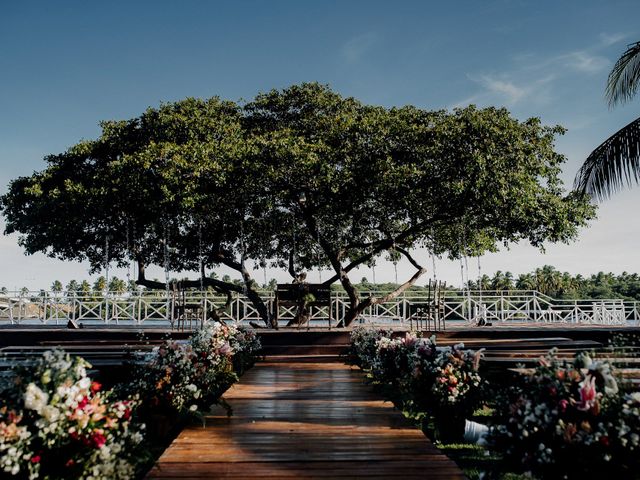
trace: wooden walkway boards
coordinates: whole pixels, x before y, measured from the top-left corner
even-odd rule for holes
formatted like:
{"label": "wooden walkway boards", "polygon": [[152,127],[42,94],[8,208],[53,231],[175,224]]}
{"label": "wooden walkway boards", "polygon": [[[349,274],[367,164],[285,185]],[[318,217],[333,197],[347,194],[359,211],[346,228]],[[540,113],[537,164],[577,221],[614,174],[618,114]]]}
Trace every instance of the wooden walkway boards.
{"label": "wooden walkway boards", "polygon": [[421,432],[405,420],[391,405],[380,400],[363,381],[362,374],[356,369],[337,363],[284,363],[260,363],[250,370],[224,396],[234,409],[233,417],[217,416],[207,417],[206,427],[191,426],[182,431],[160,458],[148,475],[149,479],[256,478],[272,479],[291,478],[383,478],[460,479],[464,477],[460,469],[434,446]]}

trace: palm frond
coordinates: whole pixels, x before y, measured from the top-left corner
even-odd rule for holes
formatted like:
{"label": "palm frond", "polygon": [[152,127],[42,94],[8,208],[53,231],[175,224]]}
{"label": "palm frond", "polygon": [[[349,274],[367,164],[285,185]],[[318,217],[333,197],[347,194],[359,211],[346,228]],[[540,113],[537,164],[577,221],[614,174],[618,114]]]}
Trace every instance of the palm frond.
{"label": "palm frond", "polygon": [[623,187],[640,182],[640,117],[614,134],[593,151],[586,160],[578,172],[574,181],[574,189],[586,193],[592,197],[601,200],[606,198]]}
{"label": "palm frond", "polygon": [[629,45],[627,49],[617,61],[609,75],[605,94],[611,107],[618,103],[623,103],[631,99],[637,92],[640,82],[640,41]]}

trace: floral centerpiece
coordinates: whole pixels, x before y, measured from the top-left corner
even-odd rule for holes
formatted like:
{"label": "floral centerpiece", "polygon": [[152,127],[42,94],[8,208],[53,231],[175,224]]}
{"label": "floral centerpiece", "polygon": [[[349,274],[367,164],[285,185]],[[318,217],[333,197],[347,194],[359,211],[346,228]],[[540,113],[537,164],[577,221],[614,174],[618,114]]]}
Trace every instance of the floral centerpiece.
{"label": "floral centerpiece", "polygon": [[102,392],[100,384],[91,380],[87,375],[88,363],[79,357],[73,358],[61,351],[48,351],[31,366],[19,368],[11,385],[1,392],[2,403],[0,407],[0,469],[6,474],[32,479],[41,478],[60,479],[81,478],[104,479],[126,479],[135,477],[137,464],[146,458],[140,447],[143,437],[144,425],[132,423],[132,414],[138,399],[114,400],[110,392]]}
{"label": "floral centerpiece", "polygon": [[386,336],[382,336],[376,343],[376,353],[371,367],[374,378],[379,382],[387,385],[394,389],[402,389],[405,384],[410,371],[410,359],[414,352],[416,345],[415,338],[409,335],[402,338],[394,338]]}
{"label": "floral centerpiece", "polygon": [[260,347],[260,343],[255,334],[251,331],[218,323],[209,323],[199,330],[186,342],[167,341],[153,350],[140,367],[136,381],[125,387],[140,394],[144,409],[176,415],[195,414],[208,411],[214,404],[220,403],[220,395],[238,379],[238,375],[254,362]]}
{"label": "floral centerpiece", "polygon": [[229,344],[233,352],[233,364],[235,372],[239,376],[243,374],[248,368],[252,367],[258,358],[262,347],[260,340],[254,330],[248,329],[243,327],[229,326],[227,332],[228,332]]}
{"label": "floral centerpiece", "polygon": [[460,439],[464,432],[464,422],[482,402],[483,381],[478,371],[482,351],[465,350],[463,343],[450,347],[437,347],[435,336],[424,338],[408,333],[403,337],[392,338],[388,332],[363,328],[353,330],[352,336],[351,353],[356,359],[356,363],[369,372],[375,382],[383,386],[388,394],[407,412],[418,419],[433,417],[440,438]]}
{"label": "floral centerpiece", "polygon": [[437,347],[433,337],[418,342],[411,358],[412,362],[411,376],[407,381],[406,389],[411,392],[412,408],[420,412],[428,412],[432,415],[439,439],[445,441],[460,441],[464,434],[465,421],[482,404],[487,385],[479,373],[479,368],[482,351],[465,350],[463,343],[448,347]]}
{"label": "floral centerpiece", "polygon": [[369,328],[362,326],[358,326],[352,330],[350,338],[350,345],[348,355],[349,360],[354,364],[364,369],[371,369],[377,357],[377,343],[382,337],[391,337],[391,332],[379,329]]}
{"label": "floral centerpiece", "polygon": [[640,444],[640,393],[621,394],[608,362],[593,362],[587,355],[578,355],[573,363],[561,362],[552,352],[541,360],[534,372],[524,378],[522,385],[517,387],[502,405],[500,424],[493,428],[489,440],[494,449],[504,454],[505,459],[514,468],[519,468],[545,478],[583,478],[607,474],[622,478],[633,478],[640,464],[639,452]]}

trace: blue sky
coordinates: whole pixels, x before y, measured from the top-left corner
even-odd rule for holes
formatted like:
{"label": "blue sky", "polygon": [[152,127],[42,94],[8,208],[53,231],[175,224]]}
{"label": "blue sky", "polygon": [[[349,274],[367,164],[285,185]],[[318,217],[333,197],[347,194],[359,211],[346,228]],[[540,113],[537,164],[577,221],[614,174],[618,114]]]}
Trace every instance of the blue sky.
{"label": "blue sky", "polygon": [[[579,165],[594,147],[640,114],[640,99],[610,111],[602,97],[607,74],[627,44],[640,39],[637,23],[640,7],[637,1],[386,1],[219,1],[1,2],[0,13],[0,194],[11,179],[43,168],[43,155],[62,151],[83,138],[92,138],[99,134],[99,120],[135,117],[147,107],[188,96],[205,97],[216,95],[230,99],[252,98],[257,92],[305,81],[329,83],[335,90],[372,104],[393,105],[413,104],[428,109],[452,108],[469,104],[506,106],[520,119],[538,115],[547,124],[561,123],[569,132],[558,141],[558,149],[568,157],[563,177],[570,183]],[[640,256],[637,252],[640,224],[636,211],[640,203],[640,187],[617,195],[600,207],[599,218],[572,246],[550,246],[544,254],[523,245],[482,260],[484,271],[509,270],[518,273],[549,263],[574,273],[640,271]],[[49,260],[39,255],[25,258],[14,236],[0,238],[0,286],[46,288],[55,277],[64,280],[86,277],[86,266]],[[438,262],[439,274],[451,283],[460,283],[458,265]],[[376,272],[377,280],[393,280],[393,268],[381,265]],[[409,266],[400,265],[400,275],[410,272]],[[371,280],[371,272],[361,271]]]}

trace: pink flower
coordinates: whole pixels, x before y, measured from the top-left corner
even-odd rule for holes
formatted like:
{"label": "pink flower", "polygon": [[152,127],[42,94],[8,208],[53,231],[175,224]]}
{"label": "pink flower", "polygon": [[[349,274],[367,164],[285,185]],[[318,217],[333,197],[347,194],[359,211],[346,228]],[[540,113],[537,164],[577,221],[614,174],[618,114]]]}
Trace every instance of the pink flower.
{"label": "pink flower", "polygon": [[91,439],[93,443],[96,448],[101,448],[106,442],[106,437],[99,431],[95,431],[93,434]]}
{"label": "pink flower", "polygon": [[87,405],[88,405],[89,401],[88,397],[86,396],[79,401],[77,406],[77,410],[84,410]]}
{"label": "pink flower", "polygon": [[563,400],[560,400],[559,404],[561,412],[565,412],[567,408],[569,402],[565,399],[561,399]]}
{"label": "pink flower", "polygon": [[484,354],[484,348],[478,350],[473,354],[472,367],[474,371],[478,371],[480,364],[480,362]]}
{"label": "pink flower", "polygon": [[595,377],[589,376],[583,381],[579,390],[580,396],[580,402],[577,406],[578,410],[585,411],[592,409],[596,404],[596,398]]}
{"label": "pink flower", "polygon": [[225,343],[219,350],[220,355],[229,356],[233,354],[233,350],[232,349],[228,343]]}
{"label": "pink flower", "polygon": [[404,339],[403,342],[405,346],[405,347],[412,348],[417,342],[417,338],[409,334],[407,334]]}

